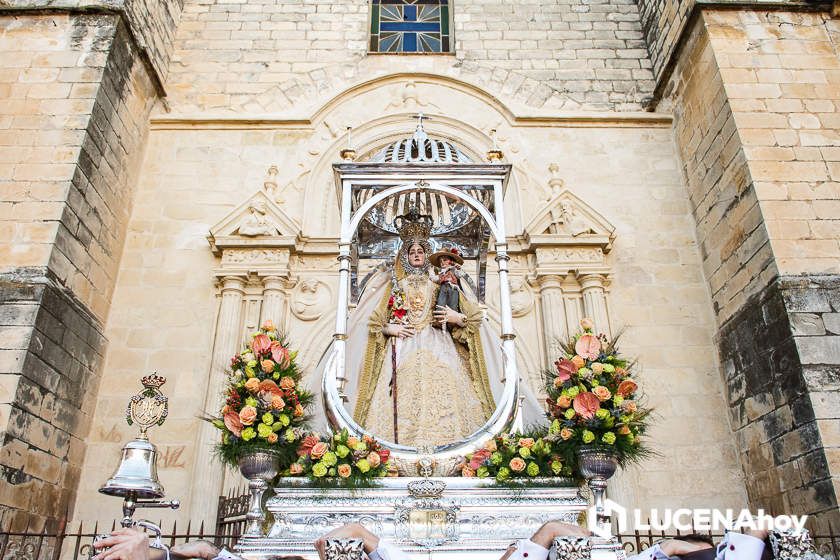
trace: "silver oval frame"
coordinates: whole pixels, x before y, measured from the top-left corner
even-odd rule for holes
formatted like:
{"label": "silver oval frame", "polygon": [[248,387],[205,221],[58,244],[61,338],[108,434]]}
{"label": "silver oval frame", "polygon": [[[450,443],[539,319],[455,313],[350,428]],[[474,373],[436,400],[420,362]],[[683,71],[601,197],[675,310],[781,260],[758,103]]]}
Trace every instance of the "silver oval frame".
{"label": "silver oval frame", "polygon": [[[339,241],[339,285],[335,335],[323,369],[321,388],[326,417],[334,429],[344,429],[356,436],[369,435],[389,449],[403,474],[407,474],[412,465],[418,468],[421,463],[437,474],[449,474],[461,457],[479,448],[489,439],[508,430],[517,421],[519,376],[516,364],[508,272],[507,239],[505,229],[503,197],[510,170],[510,165],[465,164],[441,166],[407,165],[396,168],[392,165],[343,163],[334,165],[341,208],[341,235]],[[385,440],[361,427],[344,406],[343,386],[346,381],[346,348],[348,309],[350,302],[350,275],[351,243],[357,229],[367,213],[378,203],[392,196],[419,189],[440,192],[460,200],[472,207],[488,226],[494,239],[499,276],[502,362],[504,388],[492,416],[477,430],[465,438],[447,444],[426,448],[403,445]],[[457,186],[477,184],[493,190],[493,211]],[[388,186],[363,202],[358,208],[352,208],[354,187],[368,188],[372,185]]]}

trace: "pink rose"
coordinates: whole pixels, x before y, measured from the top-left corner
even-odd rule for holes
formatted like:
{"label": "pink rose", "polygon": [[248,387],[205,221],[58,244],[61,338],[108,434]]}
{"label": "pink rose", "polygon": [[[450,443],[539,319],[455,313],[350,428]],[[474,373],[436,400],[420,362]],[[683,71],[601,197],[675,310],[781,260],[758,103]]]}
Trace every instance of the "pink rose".
{"label": "pink rose", "polygon": [[290,466],[289,470],[291,475],[297,475],[302,474],[304,469],[302,465],[298,463],[292,463]]}
{"label": "pink rose", "polygon": [[265,354],[269,352],[271,347],[272,341],[266,334],[262,334],[262,333],[257,335],[252,339],[251,344],[251,349],[255,355],[258,360]]}
{"label": "pink rose", "polygon": [[272,359],[279,365],[281,370],[284,370],[288,368],[290,364],[290,351],[278,341],[272,341],[270,348]]}
{"label": "pink rose", "polygon": [[368,453],[367,459],[371,467],[371,468],[375,469],[379,467],[381,463],[381,458],[379,454],[375,452]]}
{"label": "pink rose", "polygon": [[595,360],[599,356],[601,349],[601,342],[594,334],[582,334],[575,344],[575,350],[577,354],[584,358],[591,360]]}
{"label": "pink rose", "polygon": [[583,330],[592,330],[594,327],[594,323],[592,319],[590,318],[584,318],[580,320],[580,325]]}
{"label": "pink rose", "polygon": [[298,448],[297,452],[298,456],[304,456],[308,455],[312,448],[319,442],[319,438],[313,435],[307,435],[301,442]]}
{"label": "pink rose", "polygon": [[576,396],[573,401],[574,410],[581,416],[586,419],[590,419],[594,417],[595,413],[600,406],[600,402],[597,396],[590,392],[583,392]]}
{"label": "pink rose", "polygon": [[611,398],[611,393],[607,387],[603,386],[598,386],[592,389],[593,394],[597,397],[599,401],[603,402]]}
{"label": "pink rose", "polygon": [[244,426],[240,419],[240,415],[233,411],[229,411],[224,414],[224,423],[226,427],[234,436],[239,437]]}
{"label": "pink rose", "polygon": [[485,449],[481,449],[473,453],[468,465],[471,469],[476,470],[480,467],[491,454],[489,450]]}
{"label": "pink rose", "polygon": [[516,472],[522,472],[526,467],[526,463],[522,458],[518,457],[514,457],[509,463],[509,467]]}
{"label": "pink rose", "polygon": [[242,424],[246,426],[252,425],[256,419],[257,415],[257,411],[255,407],[251,406],[245,406],[239,413],[239,418]]}
{"label": "pink rose", "polygon": [[338,465],[337,469],[338,475],[343,478],[347,478],[351,476],[352,470],[351,466],[345,463]]}
{"label": "pink rose", "polygon": [[329,446],[324,442],[317,442],[312,448],[310,452],[310,459],[317,460],[324,456],[329,450]]}
{"label": "pink rose", "polygon": [[557,373],[557,378],[564,382],[569,379],[573,375],[577,373],[578,367],[576,367],[573,361],[564,358],[556,361],[555,365]]}

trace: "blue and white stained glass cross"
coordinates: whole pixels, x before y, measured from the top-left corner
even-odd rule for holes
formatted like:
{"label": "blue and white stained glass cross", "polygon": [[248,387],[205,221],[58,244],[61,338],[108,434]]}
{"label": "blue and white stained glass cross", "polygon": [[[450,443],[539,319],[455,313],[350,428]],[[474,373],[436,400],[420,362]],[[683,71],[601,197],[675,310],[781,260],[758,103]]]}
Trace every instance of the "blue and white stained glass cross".
{"label": "blue and white stained glass cross", "polygon": [[449,11],[448,0],[435,1],[431,0],[373,0],[372,4],[370,52],[401,53],[419,53],[450,52],[449,24]]}

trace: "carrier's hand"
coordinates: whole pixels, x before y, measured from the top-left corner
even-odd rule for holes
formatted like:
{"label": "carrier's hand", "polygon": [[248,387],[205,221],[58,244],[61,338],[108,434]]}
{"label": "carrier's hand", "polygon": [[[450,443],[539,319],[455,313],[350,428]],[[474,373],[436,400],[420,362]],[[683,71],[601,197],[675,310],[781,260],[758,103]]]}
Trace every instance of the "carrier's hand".
{"label": "carrier's hand", "polygon": [[446,323],[453,324],[460,327],[464,327],[466,318],[463,314],[459,313],[447,306],[442,306],[438,305],[433,313],[435,321],[442,323]]}
{"label": "carrier's hand", "polygon": [[107,550],[97,553],[96,560],[149,560],[149,540],[147,534],[140,529],[134,528],[123,528],[113,531],[109,537],[95,543],[94,548],[98,550],[107,547]]}
{"label": "carrier's hand", "polygon": [[393,337],[406,338],[414,336],[415,332],[413,325],[407,325],[388,323],[383,326],[382,331],[384,335]]}

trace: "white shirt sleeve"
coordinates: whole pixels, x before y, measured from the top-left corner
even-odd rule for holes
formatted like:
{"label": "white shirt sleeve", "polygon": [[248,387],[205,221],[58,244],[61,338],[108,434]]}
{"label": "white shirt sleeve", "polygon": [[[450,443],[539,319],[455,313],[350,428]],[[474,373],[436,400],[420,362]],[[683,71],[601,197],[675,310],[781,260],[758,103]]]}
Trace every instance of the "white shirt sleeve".
{"label": "white shirt sleeve", "polygon": [[376,550],[375,550],[368,555],[370,560],[408,560],[408,555],[393,545],[382,539],[380,539]]}
{"label": "white shirt sleeve", "polygon": [[717,560],[760,560],[764,550],[765,543],[756,537],[738,532],[727,532],[723,541],[717,546]]}
{"label": "white shirt sleeve", "polygon": [[646,549],[640,553],[632,556],[628,556],[626,560],[668,560],[669,558],[661,549],[659,544],[655,544],[655,545]]}
{"label": "white shirt sleeve", "polygon": [[549,550],[534,542],[529,539],[522,539],[517,541],[515,550],[509,558],[509,560],[546,560],[549,554]]}
{"label": "white shirt sleeve", "polygon": [[226,548],[222,548],[218,555],[213,560],[242,560],[241,557],[228,551]]}

